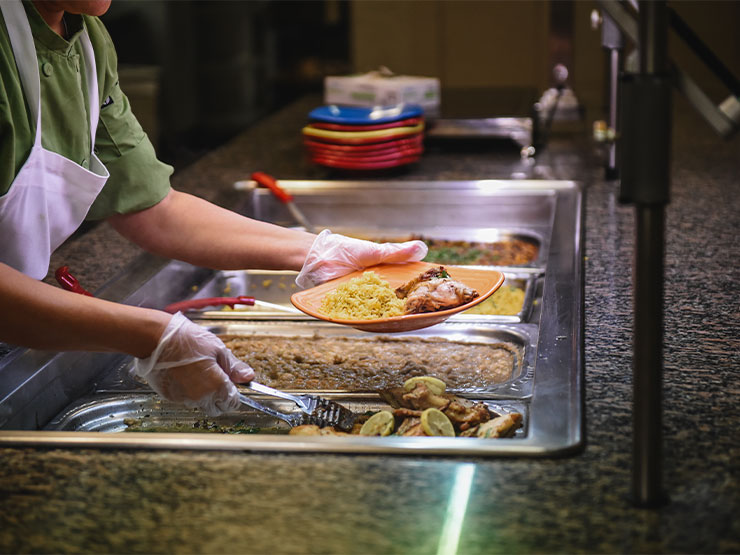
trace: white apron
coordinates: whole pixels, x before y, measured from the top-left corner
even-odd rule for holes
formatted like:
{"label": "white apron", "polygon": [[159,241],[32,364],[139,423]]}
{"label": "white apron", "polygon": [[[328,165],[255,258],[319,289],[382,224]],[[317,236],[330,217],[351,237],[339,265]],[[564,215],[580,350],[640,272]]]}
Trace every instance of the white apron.
{"label": "white apron", "polygon": [[[36,132],[34,144],[29,156],[12,183],[8,192],[0,198],[0,261],[36,279],[43,279],[47,274],[51,255],[82,223],[89,209],[110,175],[94,152],[90,152],[90,171],[75,162],[42,147],[40,80],[37,57],[29,22],[20,0],[0,1],[0,7],[4,16],[24,92],[32,115],[36,117]],[[88,85],[91,144],[93,149],[100,110],[95,58],[86,28],[80,37],[86,63],[86,80]]]}

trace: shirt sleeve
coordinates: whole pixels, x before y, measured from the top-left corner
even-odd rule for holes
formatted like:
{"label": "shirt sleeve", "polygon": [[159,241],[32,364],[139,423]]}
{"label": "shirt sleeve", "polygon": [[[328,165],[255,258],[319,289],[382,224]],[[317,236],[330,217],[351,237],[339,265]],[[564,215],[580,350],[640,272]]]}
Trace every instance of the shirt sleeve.
{"label": "shirt sleeve", "polygon": [[88,212],[86,220],[100,220],[115,214],[123,214],[138,211],[155,205],[170,192],[170,177],[174,171],[172,167],[158,160],[152,144],[133,113],[127,97],[120,88],[117,71],[117,57],[110,37],[99,20],[91,18],[84,18],[96,55],[96,61],[101,89],[101,104],[100,117],[96,133],[95,153],[111,174],[103,189]]}

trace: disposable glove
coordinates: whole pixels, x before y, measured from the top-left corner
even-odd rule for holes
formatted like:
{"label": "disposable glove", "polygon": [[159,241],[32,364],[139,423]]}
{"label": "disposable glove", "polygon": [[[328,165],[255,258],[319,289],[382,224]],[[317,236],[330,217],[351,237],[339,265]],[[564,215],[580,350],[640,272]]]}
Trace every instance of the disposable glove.
{"label": "disposable glove", "polygon": [[252,381],[255,372],[231,352],[218,337],[191,321],[178,312],[170,320],[152,354],[146,359],[135,359],[134,372],[141,377],[159,394],[166,399],[200,409],[210,416],[217,416],[224,412],[233,411],[239,407],[238,392],[234,384]]}
{"label": "disposable glove", "polygon": [[381,263],[400,263],[418,261],[422,260],[427,254],[428,248],[423,241],[416,240],[399,243],[379,243],[347,237],[340,234],[333,234],[330,230],[326,229],[319,234],[314,241],[299,274],[296,279],[296,284],[303,288],[310,287],[357,270]]}

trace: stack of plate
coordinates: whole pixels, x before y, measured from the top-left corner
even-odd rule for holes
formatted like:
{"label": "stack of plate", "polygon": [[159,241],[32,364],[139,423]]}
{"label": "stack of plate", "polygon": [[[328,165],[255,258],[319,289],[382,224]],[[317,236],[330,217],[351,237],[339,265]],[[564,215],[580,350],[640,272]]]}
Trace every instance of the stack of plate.
{"label": "stack of plate", "polygon": [[343,169],[366,170],[389,168],[417,162],[423,151],[424,118],[422,107],[415,105],[402,105],[390,107],[375,108],[326,105],[315,109],[309,113],[309,122],[302,130],[304,144],[312,161],[320,165]]}

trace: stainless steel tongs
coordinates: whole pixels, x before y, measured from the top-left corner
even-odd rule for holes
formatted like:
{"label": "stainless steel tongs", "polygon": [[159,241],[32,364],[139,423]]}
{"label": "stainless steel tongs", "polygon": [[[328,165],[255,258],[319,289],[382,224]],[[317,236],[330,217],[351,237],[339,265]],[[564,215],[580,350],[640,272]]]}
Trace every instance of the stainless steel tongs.
{"label": "stainless steel tongs", "polygon": [[351,430],[357,415],[338,403],[313,395],[292,395],[252,381],[243,385],[254,391],[294,402],[299,407],[301,412],[293,413],[284,413],[263,404],[251,397],[240,393],[240,401],[246,405],[287,422],[292,427],[308,424],[314,424],[322,427],[331,426],[347,431]]}

